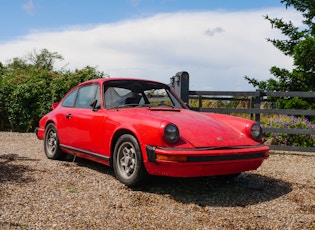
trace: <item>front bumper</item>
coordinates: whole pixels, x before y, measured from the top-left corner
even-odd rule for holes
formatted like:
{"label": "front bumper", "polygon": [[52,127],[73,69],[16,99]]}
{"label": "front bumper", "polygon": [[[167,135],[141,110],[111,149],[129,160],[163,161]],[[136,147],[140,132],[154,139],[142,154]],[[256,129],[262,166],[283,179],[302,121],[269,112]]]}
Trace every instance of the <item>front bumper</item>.
{"label": "front bumper", "polygon": [[146,153],[147,161],[145,161],[145,166],[149,174],[154,175],[178,177],[194,177],[209,176],[233,174],[257,169],[269,155],[269,146],[260,145],[259,146],[215,148],[186,149],[166,148],[159,148],[150,146],[146,146]]}

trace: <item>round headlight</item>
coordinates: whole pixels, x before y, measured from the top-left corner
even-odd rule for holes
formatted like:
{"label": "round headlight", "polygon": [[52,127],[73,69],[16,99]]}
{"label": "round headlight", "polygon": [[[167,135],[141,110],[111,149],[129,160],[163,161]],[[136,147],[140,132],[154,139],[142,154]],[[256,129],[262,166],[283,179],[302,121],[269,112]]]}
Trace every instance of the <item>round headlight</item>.
{"label": "round headlight", "polygon": [[253,124],[251,128],[251,136],[256,140],[260,140],[262,136],[262,129],[260,125],[258,124]]}
{"label": "round headlight", "polygon": [[164,137],[166,141],[170,143],[174,143],[178,141],[179,137],[179,131],[176,125],[172,124],[169,124],[165,126],[164,131]]}

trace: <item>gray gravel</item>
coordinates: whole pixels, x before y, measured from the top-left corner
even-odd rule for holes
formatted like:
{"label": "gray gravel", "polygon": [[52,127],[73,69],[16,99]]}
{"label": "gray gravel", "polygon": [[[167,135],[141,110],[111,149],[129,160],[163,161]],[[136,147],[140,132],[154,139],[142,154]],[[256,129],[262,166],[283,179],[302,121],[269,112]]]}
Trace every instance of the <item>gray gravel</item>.
{"label": "gray gravel", "polygon": [[315,229],[315,153],[272,152],[270,158],[256,171],[244,173],[234,181],[221,181],[211,177],[190,179],[153,178],[148,185],[133,190],[123,185],[115,179],[111,168],[82,159],[62,161],[54,161],[46,159],[43,149],[43,142],[36,139],[35,134],[27,134],[0,132],[0,229]]}

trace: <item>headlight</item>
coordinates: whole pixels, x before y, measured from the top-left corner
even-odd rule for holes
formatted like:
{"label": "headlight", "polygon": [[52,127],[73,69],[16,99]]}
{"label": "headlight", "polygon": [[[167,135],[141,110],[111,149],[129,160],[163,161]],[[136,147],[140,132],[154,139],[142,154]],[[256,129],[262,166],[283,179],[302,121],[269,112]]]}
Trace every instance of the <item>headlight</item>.
{"label": "headlight", "polygon": [[179,137],[179,131],[176,125],[172,124],[169,124],[165,126],[164,131],[164,137],[166,141],[173,144],[174,143],[178,141]]}
{"label": "headlight", "polygon": [[250,131],[251,132],[251,136],[256,140],[260,140],[262,136],[262,129],[260,125],[258,124],[253,124]]}

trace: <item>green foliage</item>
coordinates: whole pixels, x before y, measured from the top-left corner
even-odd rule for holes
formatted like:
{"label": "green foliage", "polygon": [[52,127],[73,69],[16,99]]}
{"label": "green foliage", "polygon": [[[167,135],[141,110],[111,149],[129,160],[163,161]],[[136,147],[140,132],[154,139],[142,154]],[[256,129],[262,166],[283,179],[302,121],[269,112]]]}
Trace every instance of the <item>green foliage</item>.
{"label": "green foliage", "polygon": [[[201,108],[218,108],[223,107],[225,106],[223,101],[221,100],[202,100],[201,104]],[[189,102],[189,106],[193,108],[198,108],[199,106],[199,100],[197,99],[190,99]]]}
{"label": "green foliage", "polygon": [[[291,134],[284,134],[273,133],[269,134],[266,134],[266,139],[268,139],[272,138],[275,145],[293,146],[310,147],[314,147],[315,145],[315,135],[311,135]],[[265,127],[276,128],[281,128],[302,129],[306,129],[315,130],[315,125],[311,123],[308,119],[304,118],[299,118],[292,116],[281,116],[279,117],[274,119],[270,119]]]}
{"label": "green foliage", "polygon": [[[291,21],[287,22],[277,18],[272,19],[268,15],[264,18],[271,23],[272,27],[281,31],[281,33],[287,37],[287,39],[281,40],[268,38],[267,41],[271,42],[274,46],[288,56],[292,57],[294,61],[294,67],[292,71],[281,68],[275,66],[271,67],[270,72],[275,78],[271,78],[265,81],[260,81],[254,78],[245,77],[246,80],[255,87],[268,91],[303,91],[307,92],[311,91],[315,91],[315,19],[314,21],[315,13],[314,0],[282,0],[286,7],[293,7],[302,14],[303,18],[302,25],[300,28],[295,26]],[[304,99],[288,98],[285,100],[281,99],[277,100],[279,108],[298,109],[296,108],[311,109],[315,108],[315,99]]]}
{"label": "green foliage", "polygon": [[[33,52],[25,58],[14,58],[10,63],[5,66],[0,62],[0,116],[2,121],[9,124],[9,128],[13,131],[26,132],[33,131],[38,124],[40,118],[45,114],[51,110],[51,104],[62,99],[62,98],[71,88],[80,83],[87,80],[104,77],[103,73],[98,71],[94,68],[88,66],[80,70],[71,71],[62,69],[58,70],[54,70],[54,63],[58,60],[63,60],[62,56],[57,53],[52,53],[45,49],[39,53]],[[3,124],[0,124],[2,129]]]}

